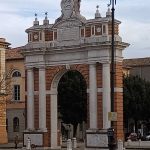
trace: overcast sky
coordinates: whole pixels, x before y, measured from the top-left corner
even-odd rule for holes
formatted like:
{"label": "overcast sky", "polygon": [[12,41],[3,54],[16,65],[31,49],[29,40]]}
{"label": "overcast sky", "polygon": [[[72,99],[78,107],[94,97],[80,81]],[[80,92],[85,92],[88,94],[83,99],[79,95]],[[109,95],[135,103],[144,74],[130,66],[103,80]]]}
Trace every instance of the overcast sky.
{"label": "overcast sky", "polygon": [[[6,38],[8,42],[10,42],[12,47],[17,47],[25,45],[27,42],[27,35],[24,30],[32,26],[34,18],[34,14],[36,13],[38,14],[38,18],[41,24],[44,18],[44,14],[47,10],[50,23],[54,23],[55,19],[59,17],[61,13],[60,2],[62,0],[1,0],[0,5],[0,21],[1,19],[0,28],[0,37]],[[124,42],[130,43],[130,47],[125,50],[123,54],[125,58],[131,58],[150,57],[150,0],[117,0],[117,4],[115,9],[115,17],[123,23],[120,26],[120,34]],[[100,6],[99,10],[100,10],[102,16],[105,16],[106,11],[109,0],[81,0],[81,14],[88,19],[93,18],[96,10],[96,5]]]}

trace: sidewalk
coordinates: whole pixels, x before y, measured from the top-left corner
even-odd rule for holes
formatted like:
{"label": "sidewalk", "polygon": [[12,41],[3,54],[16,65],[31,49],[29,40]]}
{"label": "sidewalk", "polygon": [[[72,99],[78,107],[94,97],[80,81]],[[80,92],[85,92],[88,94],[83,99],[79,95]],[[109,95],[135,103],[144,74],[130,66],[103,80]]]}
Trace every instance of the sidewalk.
{"label": "sidewalk", "polygon": [[[1,150],[5,149],[3,150],[9,149],[13,150],[13,149],[17,150],[15,148],[15,144],[13,143],[9,143],[7,144],[0,144],[0,150]],[[23,145],[23,143],[19,143],[18,145],[18,149],[22,149]]]}
{"label": "sidewalk", "polygon": [[[17,150],[15,148],[15,144],[13,143],[10,143],[6,144],[0,144],[0,150],[6,150],[8,149],[11,150],[9,149],[13,150]],[[23,145],[23,143],[19,143],[18,146],[18,150],[21,149],[22,149]]]}
{"label": "sidewalk", "polygon": [[[16,150],[14,147],[16,145],[13,143],[9,143],[7,144],[0,144],[0,150]],[[84,143],[77,143],[77,148],[74,150],[84,150]],[[25,150],[25,148],[23,148],[23,143],[19,143],[18,145],[18,149],[17,150]],[[61,150],[66,150],[67,149],[66,142],[62,144]],[[42,148],[38,147],[37,148],[33,148],[33,150],[39,150]],[[47,150],[51,150],[53,149],[47,148]]]}

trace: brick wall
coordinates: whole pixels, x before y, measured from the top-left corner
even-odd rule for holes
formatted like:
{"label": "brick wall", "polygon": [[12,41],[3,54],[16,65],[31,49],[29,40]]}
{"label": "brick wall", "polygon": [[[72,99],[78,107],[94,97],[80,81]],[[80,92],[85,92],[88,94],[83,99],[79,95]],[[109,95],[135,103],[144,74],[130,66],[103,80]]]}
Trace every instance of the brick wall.
{"label": "brick wall", "polygon": [[6,102],[5,97],[1,96],[0,99],[0,144],[3,144],[8,142],[6,128]]}
{"label": "brick wall", "polygon": [[[114,126],[116,130],[116,134],[118,139],[123,139],[123,95],[121,91],[121,93],[117,92],[115,95],[115,104],[114,102],[115,107],[115,111],[117,111],[118,115],[118,120],[115,124],[114,122]],[[51,85],[54,78],[60,71],[64,71],[65,73],[65,66],[56,66],[54,67],[47,67],[46,70],[46,90],[51,90]],[[50,133],[51,128],[50,111],[50,94],[47,94],[46,99],[46,118],[47,122],[46,123],[48,131],[48,134],[45,134],[44,138],[45,144],[46,146],[50,146]],[[69,72],[71,70],[75,70],[80,72],[83,76],[87,84],[87,88],[89,88],[89,66],[86,64],[81,64],[83,65],[77,64],[79,65],[72,65],[71,64]],[[98,114],[97,113],[98,119],[98,128],[102,128],[103,124],[102,117],[103,116],[102,111],[102,92],[98,92],[97,94],[98,100],[97,104]],[[122,63],[117,63],[116,66],[115,85],[115,87],[122,88]],[[99,64],[96,65],[97,71],[97,86],[98,88],[102,88],[102,64],[97,63]],[[38,120],[39,114],[39,109],[38,105],[39,101],[39,96],[37,95],[35,95],[35,128],[38,128],[39,122],[38,124],[39,118]],[[35,91],[38,91],[39,89],[39,78],[38,73],[39,73],[37,69],[35,69],[34,72],[34,81]],[[88,99],[89,93],[87,93],[87,110],[89,110],[89,97]],[[89,112],[87,112],[87,116],[88,127],[89,125]]]}
{"label": "brick wall", "polygon": [[[115,129],[116,129],[116,133],[117,139],[122,139],[122,140],[124,139],[123,126],[123,93],[121,92],[116,92],[115,95],[115,102],[114,104],[115,110],[117,113],[117,121],[114,125]],[[115,87],[120,88],[124,87],[123,86],[123,74],[122,63],[117,63],[116,66],[115,81]]]}

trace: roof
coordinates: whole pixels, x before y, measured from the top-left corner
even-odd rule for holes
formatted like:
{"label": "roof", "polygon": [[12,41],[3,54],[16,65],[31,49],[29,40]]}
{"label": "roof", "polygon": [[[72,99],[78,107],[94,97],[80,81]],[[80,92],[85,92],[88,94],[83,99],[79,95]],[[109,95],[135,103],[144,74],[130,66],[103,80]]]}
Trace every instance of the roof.
{"label": "roof", "polygon": [[6,60],[17,59],[23,59],[23,57],[21,53],[21,47],[16,47],[18,48],[13,48],[6,50]]}
{"label": "roof", "polygon": [[147,58],[143,58],[129,59],[124,59],[123,61],[123,65],[124,67],[131,66],[131,67],[134,66],[149,66],[150,64],[150,57],[145,57]]}

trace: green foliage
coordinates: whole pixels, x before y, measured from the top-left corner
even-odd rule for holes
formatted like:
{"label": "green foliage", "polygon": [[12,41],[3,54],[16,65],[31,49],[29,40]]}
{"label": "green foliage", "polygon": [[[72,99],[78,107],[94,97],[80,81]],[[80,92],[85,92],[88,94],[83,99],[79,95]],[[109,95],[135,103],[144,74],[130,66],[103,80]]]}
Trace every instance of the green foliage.
{"label": "green foliage", "polygon": [[128,77],[124,77],[124,92],[123,96],[124,98],[124,118],[126,123],[127,121],[127,120],[132,118],[133,119],[137,122],[137,121],[142,120],[148,120],[150,117],[150,82],[147,81],[137,76],[126,76]]}
{"label": "green foliage", "polygon": [[59,83],[58,90],[58,104],[59,108],[58,108],[61,115],[61,119],[62,119],[64,123],[71,123],[74,127],[75,128],[77,127],[78,123],[83,123],[81,122],[86,121],[87,115],[87,102],[86,85],[85,81],[80,73],[76,71],[70,71],[66,73],[65,73],[61,79]]}

